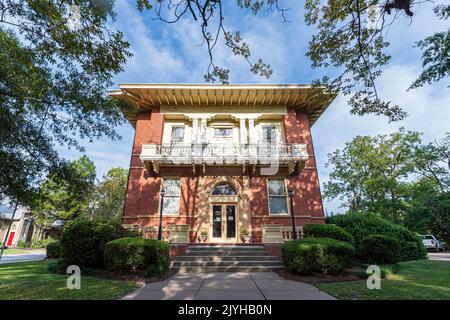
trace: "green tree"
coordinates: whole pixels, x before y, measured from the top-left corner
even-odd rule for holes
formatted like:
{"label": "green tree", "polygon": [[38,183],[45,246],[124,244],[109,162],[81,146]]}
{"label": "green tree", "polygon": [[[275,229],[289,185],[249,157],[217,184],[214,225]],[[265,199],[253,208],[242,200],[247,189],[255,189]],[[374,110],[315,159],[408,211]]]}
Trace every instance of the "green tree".
{"label": "green tree", "polygon": [[[334,67],[339,75],[332,78],[327,77],[314,81],[318,85],[324,85],[334,92],[350,96],[349,102],[352,113],[362,115],[370,113],[387,116],[390,121],[400,120],[408,114],[400,107],[380,98],[376,83],[377,79],[392,58],[386,52],[391,44],[386,39],[389,28],[395,28],[397,23],[404,23],[405,19],[413,25],[415,10],[432,10],[437,19],[446,20],[450,15],[450,4],[438,4],[428,7],[424,0],[305,0],[305,24],[315,27],[315,33],[309,43],[307,55],[312,61],[312,68],[325,68]],[[233,3],[220,0],[182,0],[174,2],[170,0],[137,0],[138,10],[147,10],[154,13],[154,18],[165,23],[174,24],[183,19],[191,19],[197,24],[209,57],[207,72],[205,76],[206,81],[228,83],[230,71],[227,67],[216,65],[214,61],[214,51],[218,44],[222,41],[232,54],[242,57],[248,64],[253,73],[269,78],[273,71],[269,64],[258,58],[254,59],[249,46],[244,40],[243,34],[238,30],[231,32],[232,27],[227,24],[227,17],[233,10]],[[450,75],[450,27],[411,45],[419,48],[422,52],[423,71],[411,85],[411,89],[442,80]],[[299,12],[299,7],[286,8],[279,0],[235,0],[234,4],[245,13],[256,15],[261,12],[274,11],[280,15],[283,23],[289,22],[289,12]]]}
{"label": "green tree", "polygon": [[118,167],[112,168],[104,175],[102,179],[95,187],[91,200],[89,212],[93,218],[100,218],[110,220],[121,220],[122,216],[126,193],[127,182],[128,178],[128,170]]}
{"label": "green tree", "polygon": [[419,132],[401,130],[388,135],[379,135],[374,137],[366,136],[358,136],[345,146],[343,150],[337,150],[333,153],[328,155],[328,161],[326,166],[333,166],[329,181],[325,185],[324,194],[328,199],[338,198],[344,201],[344,205],[353,211],[358,210],[365,210],[372,211],[396,223],[400,222],[401,216],[405,209],[405,197],[408,191],[408,179],[416,173],[417,165],[417,150],[422,145]]}
{"label": "green tree", "polygon": [[50,173],[46,180],[40,186],[37,199],[33,204],[31,210],[40,225],[49,225],[58,220],[66,222],[86,213],[88,208],[90,198],[94,189],[96,176],[94,163],[87,156],[82,156],[77,160],[69,162],[68,166],[64,170],[63,175],[59,172],[55,174]]}
{"label": "green tree", "polygon": [[111,80],[114,75],[122,70],[122,65],[130,55],[128,49],[129,45],[124,39],[122,33],[111,29],[109,23],[114,16],[112,9],[113,1],[1,0],[0,5],[0,198],[7,197],[14,201],[24,204],[31,204],[41,181],[51,172],[50,180],[67,165],[56,150],[55,145],[81,149],[78,138],[91,140],[104,136],[114,139],[120,138],[114,130],[114,126],[122,122],[123,118],[118,104],[105,93],[112,84]]}
{"label": "green tree", "polygon": [[403,223],[410,230],[423,234],[430,233],[450,243],[450,192],[443,192],[437,183],[427,178],[422,178],[411,185],[409,201],[408,199],[405,217]]}

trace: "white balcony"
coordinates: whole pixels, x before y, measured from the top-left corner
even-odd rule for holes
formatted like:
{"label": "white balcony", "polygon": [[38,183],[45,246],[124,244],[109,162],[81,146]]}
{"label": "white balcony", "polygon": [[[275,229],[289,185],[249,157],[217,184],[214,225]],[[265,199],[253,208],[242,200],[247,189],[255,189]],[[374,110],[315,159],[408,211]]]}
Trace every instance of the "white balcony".
{"label": "white balcony", "polygon": [[202,144],[186,144],[176,143],[159,145],[153,144],[146,144],[142,145],[142,151],[140,158],[144,163],[147,170],[158,173],[160,165],[165,166],[192,165],[195,170],[195,165],[202,165],[203,169],[209,165],[231,165],[252,166],[253,170],[258,165],[287,165],[291,174],[297,166],[302,167],[308,158],[306,144],[260,144],[256,145],[252,144],[218,144],[214,143]]}

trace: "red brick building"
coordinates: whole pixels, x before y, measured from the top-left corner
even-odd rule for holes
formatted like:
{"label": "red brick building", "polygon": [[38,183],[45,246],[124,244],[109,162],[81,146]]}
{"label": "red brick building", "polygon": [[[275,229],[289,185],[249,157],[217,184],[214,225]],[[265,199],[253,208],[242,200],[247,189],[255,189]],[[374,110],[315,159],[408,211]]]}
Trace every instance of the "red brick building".
{"label": "red brick building", "polygon": [[[334,97],[323,93],[321,89],[303,85],[231,85],[123,84],[118,91],[110,92],[114,98],[127,100],[128,106],[122,110],[135,129],[123,223],[140,228],[149,236],[154,237],[160,220],[160,209],[163,213],[164,235],[174,242],[199,242],[200,234],[207,234],[206,243],[239,243],[244,241],[243,234],[251,234],[251,242],[278,242],[291,236],[291,212],[288,191],[292,191],[293,212],[299,232],[305,223],[324,223],[324,214],[310,128],[330,103]],[[161,205],[161,190],[165,191]]]}

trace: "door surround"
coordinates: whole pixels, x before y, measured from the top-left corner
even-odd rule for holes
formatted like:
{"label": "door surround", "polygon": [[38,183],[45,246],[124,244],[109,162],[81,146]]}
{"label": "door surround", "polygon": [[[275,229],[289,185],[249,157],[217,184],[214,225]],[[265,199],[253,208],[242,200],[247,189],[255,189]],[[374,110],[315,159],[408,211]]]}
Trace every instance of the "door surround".
{"label": "door surround", "polygon": [[[236,206],[235,219],[236,227],[236,237],[232,242],[238,243],[242,241],[240,234],[242,230],[248,230],[251,232],[250,205],[248,194],[249,188],[249,180],[248,176],[241,176],[237,177],[229,176],[201,176],[199,181],[197,198],[198,226],[197,232],[204,231],[208,232],[207,242],[217,242],[212,237],[212,204],[228,204]],[[212,192],[218,184],[229,184],[235,191],[237,195],[212,195]],[[230,241],[224,241],[222,242],[230,243]]]}

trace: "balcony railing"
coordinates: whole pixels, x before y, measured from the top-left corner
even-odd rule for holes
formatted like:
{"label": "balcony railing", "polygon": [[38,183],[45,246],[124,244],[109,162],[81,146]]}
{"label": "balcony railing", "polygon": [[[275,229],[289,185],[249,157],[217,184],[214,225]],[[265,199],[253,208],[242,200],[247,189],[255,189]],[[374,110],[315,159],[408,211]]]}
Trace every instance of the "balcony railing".
{"label": "balcony railing", "polygon": [[142,161],[156,162],[160,164],[170,165],[185,164],[270,164],[276,163],[285,164],[307,161],[308,157],[306,148],[306,144],[219,144],[212,143],[204,144],[187,144],[176,143],[159,145],[153,144],[146,144],[142,145],[142,152],[140,157]]}

